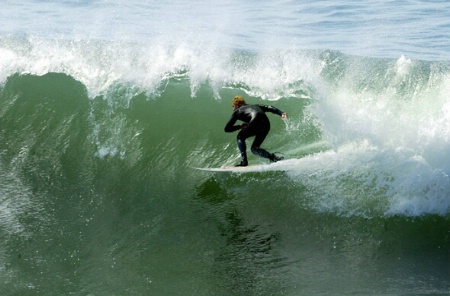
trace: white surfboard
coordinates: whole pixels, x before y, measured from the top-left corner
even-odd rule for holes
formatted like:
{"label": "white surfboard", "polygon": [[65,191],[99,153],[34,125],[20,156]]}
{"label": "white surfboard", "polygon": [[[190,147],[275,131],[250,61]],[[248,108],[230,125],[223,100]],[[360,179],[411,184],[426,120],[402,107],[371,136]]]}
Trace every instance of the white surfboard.
{"label": "white surfboard", "polygon": [[216,168],[194,168],[199,170],[211,172],[223,172],[240,173],[257,172],[280,171],[285,171],[290,170],[290,165],[289,167],[290,160],[284,160],[273,163],[267,164],[259,164],[249,165],[245,167],[229,166],[220,167]]}

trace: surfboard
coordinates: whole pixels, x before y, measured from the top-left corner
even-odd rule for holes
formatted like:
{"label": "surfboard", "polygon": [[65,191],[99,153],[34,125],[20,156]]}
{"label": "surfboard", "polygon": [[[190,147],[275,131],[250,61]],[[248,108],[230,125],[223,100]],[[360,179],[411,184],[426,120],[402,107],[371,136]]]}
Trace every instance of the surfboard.
{"label": "surfboard", "polygon": [[212,172],[217,172],[240,173],[257,172],[280,171],[285,171],[290,169],[284,165],[290,162],[287,160],[283,160],[274,163],[266,164],[257,164],[249,165],[245,167],[232,166],[228,166],[213,168],[201,168],[195,167],[195,169],[203,171]]}

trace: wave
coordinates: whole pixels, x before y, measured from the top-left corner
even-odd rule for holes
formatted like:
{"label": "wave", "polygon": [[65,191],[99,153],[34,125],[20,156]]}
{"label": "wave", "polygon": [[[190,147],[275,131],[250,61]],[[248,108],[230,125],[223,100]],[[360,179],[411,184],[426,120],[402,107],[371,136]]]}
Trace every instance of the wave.
{"label": "wave", "polygon": [[[396,60],[351,56],[332,51],[295,51],[257,52],[167,44],[161,41],[145,44],[82,40],[49,40],[28,38],[2,37],[0,41],[0,105],[1,183],[7,182],[6,174],[13,172],[18,179],[17,192],[39,192],[65,194],[91,199],[119,188],[123,194],[151,190],[154,195],[168,194],[177,195],[178,190],[191,190],[203,177],[192,172],[190,166],[217,166],[233,163],[237,158],[234,135],[222,133],[231,111],[229,99],[238,94],[244,95],[249,102],[274,104],[291,116],[287,123],[271,116],[272,130],[265,144],[269,150],[283,153],[288,158],[298,158],[296,169],[283,175],[255,175],[258,185],[250,181],[249,189],[269,183],[302,207],[347,216],[377,217],[394,215],[411,216],[435,215],[448,216],[450,209],[450,161],[448,157],[450,150],[450,64],[446,62],[413,61],[403,56]],[[243,176],[228,176],[237,185]],[[173,184],[182,184],[181,189],[172,188]],[[12,196],[15,191],[10,189],[5,195]],[[253,156],[251,162],[261,161]]]}

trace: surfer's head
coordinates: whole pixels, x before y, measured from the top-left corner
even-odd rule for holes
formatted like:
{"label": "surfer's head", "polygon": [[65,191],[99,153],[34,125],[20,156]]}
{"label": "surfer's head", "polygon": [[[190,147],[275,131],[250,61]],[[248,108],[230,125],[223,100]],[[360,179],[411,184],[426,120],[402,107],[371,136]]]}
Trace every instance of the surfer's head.
{"label": "surfer's head", "polygon": [[243,97],[241,96],[235,96],[233,100],[232,99],[232,104],[233,110],[235,110],[239,108],[244,105],[246,105],[246,103]]}

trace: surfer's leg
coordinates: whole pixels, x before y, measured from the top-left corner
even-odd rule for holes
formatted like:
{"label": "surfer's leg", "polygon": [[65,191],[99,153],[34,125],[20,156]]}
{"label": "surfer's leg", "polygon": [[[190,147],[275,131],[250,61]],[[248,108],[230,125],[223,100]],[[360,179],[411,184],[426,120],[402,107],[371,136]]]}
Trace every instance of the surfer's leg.
{"label": "surfer's leg", "polygon": [[252,142],[251,151],[255,154],[268,159],[272,162],[274,162],[284,159],[281,157],[277,157],[275,154],[271,153],[264,149],[259,146],[263,143],[268,133],[268,131],[264,130],[260,132],[262,133],[257,134],[253,143]]}
{"label": "surfer's leg", "polygon": [[240,164],[237,165],[239,166],[247,166],[248,164],[247,156],[245,139],[247,139],[240,133],[238,133],[237,138],[237,145],[239,149],[241,154],[242,160]]}
{"label": "surfer's leg", "polygon": [[253,147],[253,144],[251,150],[253,154],[255,154],[268,159],[272,162],[276,162],[284,159],[284,157],[281,157],[277,156],[273,153],[271,153],[262,148],[258,147]]}
{"label": "surfer's leg", "polygon": [[267,133],[261,133],[257,134],[252,144],[251,149],[252,153],[256,155],[260,156],[264,158],[269,158],[270,160],[271,154],[271,153],[260,147],[260,146],[265,139]]}

